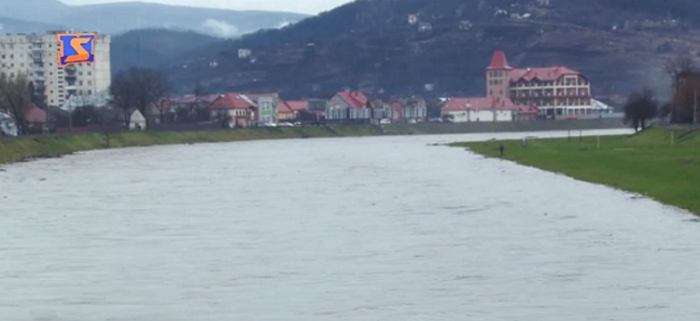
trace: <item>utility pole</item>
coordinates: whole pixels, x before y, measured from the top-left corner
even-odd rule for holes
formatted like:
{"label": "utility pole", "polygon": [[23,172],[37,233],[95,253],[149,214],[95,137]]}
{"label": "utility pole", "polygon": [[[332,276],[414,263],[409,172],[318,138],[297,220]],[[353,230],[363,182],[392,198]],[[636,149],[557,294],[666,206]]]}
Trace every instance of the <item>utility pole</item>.
{"label": "utility pole", "polygon": [[71,99],[72,95],[69,95],[66,100],[68,105],[69,113],[69,127],[71,134],[73,131],[73,106],[71,102]]}
{"label": "utility pole", "polygon": [[697,87],[695,87],[694,90],[694,102],[693,109],[694,107],[693,114],[693,125],[697,125],[697,117],[698,103],[698,99],[697,94],[698,96]]}

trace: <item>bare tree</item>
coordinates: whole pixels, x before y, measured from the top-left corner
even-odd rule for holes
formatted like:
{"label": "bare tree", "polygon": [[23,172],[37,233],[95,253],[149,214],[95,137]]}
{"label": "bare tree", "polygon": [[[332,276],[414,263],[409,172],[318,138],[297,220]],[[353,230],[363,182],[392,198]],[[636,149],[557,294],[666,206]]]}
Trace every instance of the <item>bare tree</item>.
{"label": "bare tree", "polygon": [[161,99],[160,99],[154,103],[155,108],[158,110],[159,114],[160,123],[163,124],[167,121],[166,120],[165,114],[170,108],[170,100],[165,98]]}
{"label": "bare tree", "polygon": [[31,95],[29,91],[29,84],[27,76],[24,74],[19,74],[14,77],[9,77],[3,72],[0,76],[0,109],[13,116],[17,125],[19,135],[23,134],[26,123],[26,115],[31,107]]}
{"label": "bare tree", "polygon": [[207,94],[205,87],[200,84],[202,83],[197,82],[193,90],[194,97],[194,101],[190,109],[188,117],[193,123],[199,120],[199,116],[202,105],[204,98]]}
{"label": "bare tree", "polygon": [[153,69],[137,67],[133,67],[128,70],[117,73],[111,85],[110,90],[114,104],[118,107],[124,110],[126,120],[128,125],[129,119],[129,112],[131,108],[135,108],[143,114],[147,121],[146,127],[148,128],[148,110],[150,106],[157,103],[170,89],[167,77],[162,73]]}
{"label": "bare tree", "polygon": [[674,93],[678,90],[683,73],[691,72],[695,72],[697,69],[694,61],[692,57],[688,55],[681,54],[671,58],[664,60],[664,68],[666,73],[671,81],[671,85],[672,93]]}
{"label": "bare tree", "polygon": [[679,78],[678,87],[673,96],[672,119],[672,123],[692,123],[696,120],[699,106],[700,84],[700,74],[691,72],[680,74]]}
{"label": "bare tree", "polygon": [[649,89],[645,88],[640,91],[632,93],[629,97],[627,102],[624,107],[624,113],[625,115],[624,122],[630,124],[637,132],[640,127],[643,131],[646,127],[647,120],[652,120],[658,113],[659,102],[654,97],[653,92]]}

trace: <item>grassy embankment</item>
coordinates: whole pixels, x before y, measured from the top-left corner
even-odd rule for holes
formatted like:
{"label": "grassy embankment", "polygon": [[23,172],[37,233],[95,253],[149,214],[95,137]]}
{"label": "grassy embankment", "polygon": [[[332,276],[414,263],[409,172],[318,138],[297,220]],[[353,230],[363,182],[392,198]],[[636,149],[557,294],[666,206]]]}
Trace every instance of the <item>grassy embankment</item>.
{"label": "grassy embankment", "polygon": [[520,141],[496,141],[452,144],[456,146],[465,147],[472,151],[488,157],[499,157],[498,143],[503,143],[505,148],[504,158],[521,164],[564,174],[579,180],[602,184],[647,196],[663,203],[685,209],[700,215],[700,197],[698,197],[698,187],[700,183],[700,131],[650,129],[637,134],[628,136],[600,136],[600,149],[597,137],[577,137],[558,139],[543,139],[529,140],[527,148],[523,148]]}
{"label": "grassy embankment", "polygon": [[418,124],[396,124],[383,126],[361,125],[334,125],[330,127],[286,127],[186,132],[131,132],[111,135],[108,142],[105,136],[97,134],[27,137],[12,139],[0,139],[0,164],[42,157],[53,157],[75,152],[107,148],[212,142],[224,142],[250,140],[327,137],[348,137],[390,135],[452,134],[461,133],[498,132],[594,129],[614,128],[619,125],[619,120],[601,120],[599,121],[564,122],[518,122],[451,124],[432,123]]}

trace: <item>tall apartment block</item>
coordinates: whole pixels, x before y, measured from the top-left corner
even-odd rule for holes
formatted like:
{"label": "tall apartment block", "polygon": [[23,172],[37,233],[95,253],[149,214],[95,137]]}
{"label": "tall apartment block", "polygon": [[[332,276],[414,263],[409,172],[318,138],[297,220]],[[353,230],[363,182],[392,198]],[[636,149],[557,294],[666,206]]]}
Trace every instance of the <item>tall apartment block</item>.
{"label": "tall apartment block", "polygon": [[11,78],[21,73],[26,74],[33,83],[38,95],[43,93],[48,105],[60,107],[64,106],[69,97],[74,96],[78,97],[107,95],[111,81],[110,60],[110,35],[99,35],[95,41],[95,60],[90,65],[86,63],[62,67],[57,64],[57,57],[60,46],[55,34],[67,31],[52,31],[42,35],[30,34],[0,35],[0,73],[4,73]]}

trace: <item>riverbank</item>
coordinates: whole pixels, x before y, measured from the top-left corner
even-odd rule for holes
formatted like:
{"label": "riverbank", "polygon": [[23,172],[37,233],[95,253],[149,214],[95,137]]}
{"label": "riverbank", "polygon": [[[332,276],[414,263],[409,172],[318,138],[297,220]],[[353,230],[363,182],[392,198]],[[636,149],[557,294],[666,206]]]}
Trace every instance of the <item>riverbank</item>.
{"label": "riverbank", "polygon": [[464,143],[456,143],[451,146],[463,147],[487,157],[499,157],[498,144],[502,143],[505,148],[504,158],[525,165],[560,173],[579,180],[606,185],[649,197],[666,204],[684,209],[700,215],[700,199],[697,194],[697,187],[700,183],[700,131],[684,130],[650,129],[634,135],[625,136],[589,137],[577,137],[557,139],[535,139],[528,142],[527,148],[523,148],[520,141],[499,141]]}
{"label": "riverbank", "polygon": [[55,157],[76,152],[108,148],[197,143],[242,141],[247,140],[306,138],[375,136],[392,135],[416,135],[494,132],[525,132],[538,131],[607,129],[624,128],[619,119],[600,119],[597,120],[525,122],[479,123],[448,124],[442,123],[376,125],[335,125],[323,127],[285,127],[183,132],[127,132],[107,135],[99,134],[86,134],[28,137],[5,139],[0,139],[0,164],[22,161],[37,158]]}

